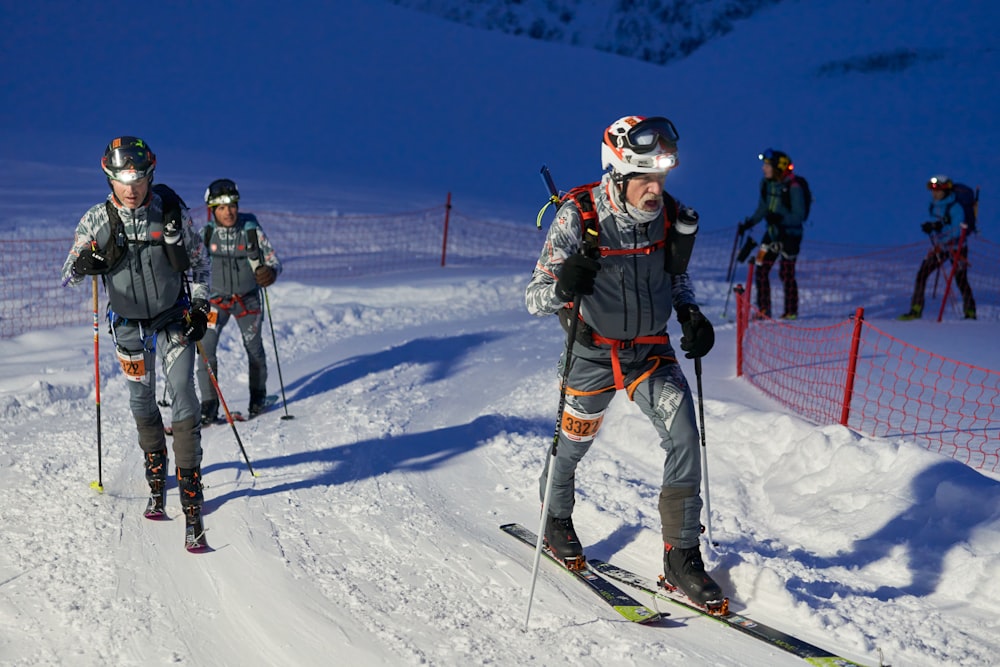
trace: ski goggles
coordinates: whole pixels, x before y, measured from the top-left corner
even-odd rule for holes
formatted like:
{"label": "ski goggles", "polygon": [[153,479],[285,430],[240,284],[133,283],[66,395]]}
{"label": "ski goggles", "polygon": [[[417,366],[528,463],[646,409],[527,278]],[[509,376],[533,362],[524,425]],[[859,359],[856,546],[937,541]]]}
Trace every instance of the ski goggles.
{"label": "ski goggles", "polygon": [[676,147],[679,136],[675,127],[671,121],[664,117],[650,117],[639,122],[626,133],[626,138],[632,151],[638,154],[645,154],[661,148],[664,143],[671,147]]}
{"label": "ski goggles", "polygon": [[102,167],[109,178],[127,184],[136,182],[150,175],[155,168],[156,159],[153,153],[144,145],[131,144],[112,149],[102,159]]}

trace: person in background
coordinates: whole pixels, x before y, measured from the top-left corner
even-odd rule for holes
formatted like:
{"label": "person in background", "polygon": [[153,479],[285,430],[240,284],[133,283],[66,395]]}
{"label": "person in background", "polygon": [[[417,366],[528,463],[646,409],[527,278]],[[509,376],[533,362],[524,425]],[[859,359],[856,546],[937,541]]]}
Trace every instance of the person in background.
{"label": "person in background", "polygon": [[896,318],[905,321],[919,319],[923,314],[927,279],[935,271],[942,267],[946,261],[957,261],[954,278],[963,299],[963,311],[965,319],[976,320],[976,305],[968,278],[968,245],[963,230],[967,230],[964,208],[957,201],[952,180],[947,176],[942,174],[930,177],[926,185],[932,196],[928,214],[931,219],[921,225],[922,232],[928,234],[932,246],[922,262],[917,272],[910,310]]}
{"label": "person in background", "polygon": [[186,519],[186,546],[193,549],[203,544],[201,463],[202,457],[200,421],[193,374],[196,343],[207,329],[209,262],[184,203],[165,186],[151,187],[156,163],[155,155],[142,139],[125,135],[109,142],[101,162],[111,191],[106,200],[90,208],[77,225],[74,241],[61,272],[69,285],[79,285],[86,276],[101,276],[110,304],[108,315],[117,355],[128,382],[130,408],[137,427],[139,445],[144,454],[145,474],[150,490],[145,516],[154,520],[164,516],[168,459],[163,421],[155,397],[155,361],[158,356],[173,396],[172,411],[173,445],[181,503]]}
{"label": "person in background", "polygon": [[580,300],[579,317],[570,363],[566,389],[554,464],[547,462],[539,483],[543,505],[548,475],[553,476],[549,509],[543,535],[553,554],[572,568],[584,562],[583,550],[572,520],[575,498],[575,469],[592,445],[608,405],[619,390],[624,390],[651,422],[665,457],[658,505],[664,548],[662,555],[665,578],[698,605],[715,607],[724,600],[720,586],[706,573],[700,549],[702,499],[699,436],[692,395],[666,331],[672,308],[684,332],[679,345],[689,359],[705,356],[714,344],[714,328],[697,307],[687,264],[697,227],[697,213],[676,201],[663,188],[668,172],[677,162],[677,132],[668,118],[629,116],[617,120],[605,130],[601,149],[604,174],[600,182],[571,191],[581,193],[563,201],[551,226],[525,295],[527,311],[538,317],[557,313],[569,332],[573,301]]}
{"label": "person in background", "polygon": [[[205,201],[214,217],[201,232],[211,261],[212,274],[208,328],[203,341],[203,348],[214,375],[218,378],[217,345],[222,331],[232,316],[239,327],[249,366],[249,401],[248,412],[251,417],[258,415],[266,409],[267,360],[262,336],[263,314],[262,290],[272,285],[280,274],[282,267],[274,248],[253,213],[239,212],[240,195],[236,183],[229,179],[217,179],[205,191]],[[207,425],[218,420],[219,399],[203,357],[198,365],[198,379],[201,398],[201,422]]]}
{"label": "person in background", "polygon": [[791,321],[798,317],[798,289],[795,272],[797,259],[803,236],[803,225],[806,215],[806,195],[804,189],[795,177],[793,161],[786,153],[768,148],[758,156],[762,163],[763,178],[759,190],[760,194],[757,209],[737,228],[740,234],[750,230],[762,220],[766,220],[767,226],[756,260],[755,285],[758,311],[765,317],[771,317],[771,294],[769,274],[775,262],[780,257],[779,277],[782,281],[784,292],[784,311],[780,318]]}

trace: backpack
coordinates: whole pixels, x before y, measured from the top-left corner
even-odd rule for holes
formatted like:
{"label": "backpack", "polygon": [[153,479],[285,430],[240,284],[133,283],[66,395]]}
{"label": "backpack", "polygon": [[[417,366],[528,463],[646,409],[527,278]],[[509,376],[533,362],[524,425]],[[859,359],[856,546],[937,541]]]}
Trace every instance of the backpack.
{"label": "backpack", "polygon": [[[979,196],[979,187],[977,186],[974,191],[970,186],[964,184],[956,183],[952,185],[955,196],[955,202],[949,205],[944,216],[944,222],[950,224],[950,211],[952,207],[957,204],[961,206],[964,212],[965,222],[968,227],[968,234],[974,233],[978,230],[976,226],[977,220]],[[933,202],[930,207],[933,208]]]}
{"label": "backpack", "polygon": [[[125,256],[128,245],[138,243],[125,238],[124,226],[117,209],[111,201],[106,200],[105,205],[111,231],[108,241],[103,250],[108,266],[113,270]],[[151,191],[160,196],[162,203],[162,222],[165,226],[170,225],[179,232],[181,222],[182,208],[187,210],[187,205],[179,195],[165,184],[154,184]],[[190,260],[181,244],[167,244],[162,240],[158,243],[164,246],[172,268],[179,273],[185,272],[190,266]]]}
{"label": "backpack", "polygon": [[[782,183],[782,202],[785,208],[791,210],[791,202],[790,189],[793,184],[797,184],[803,189],[804,205],[804,213],[803,222],[809,219],[813,198],[808,181],[802,176],[795,174],[791,180]],[[761,186],[760,190],[762,199],[767,196],[766,178],[761,181]]]}
{"label": "backpack", "polygon": [[665,228],[664,239],[644,248],[628,249],[612,249],[600,246],[598,218],[591,193],[592,189],[602,184],[598,181],[585,185],[576,187],[567,192],[560,200],[560,204],[572,201],[580,213],[584,243],[589,252],[597,253],[602,257],[616,255],[650,254],[665,246],[669,235],[670,227],[676,222],[678,214],[678,206],[676,200],[666,192],[663,192],[664,206],[664,222]]}

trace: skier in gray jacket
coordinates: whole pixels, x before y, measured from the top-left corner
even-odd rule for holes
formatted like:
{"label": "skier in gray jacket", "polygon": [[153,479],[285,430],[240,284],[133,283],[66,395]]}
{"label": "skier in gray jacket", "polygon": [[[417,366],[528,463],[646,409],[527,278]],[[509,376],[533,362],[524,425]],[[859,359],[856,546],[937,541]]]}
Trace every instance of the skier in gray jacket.
{"label": "skier in gray jacket", "polygon": [[[229,179],[216,179],[205,191],[205,202],[213,214],[213,221],[208,223],[202,232],[212,266],[209,325],[202,345],[213,373],[218,376],[217,346],[222,330],[233,316],[239,327],[249,366],[249,415],[256,416],[266,409],[267,361],[262,337],[263,311],[262,290],[273,284],[282,270],[280,261],[271,243],[253,214],[238,212],[239,193],[236,183]],[[218,417],[219,400],[203,358],[198,365],[198,378],[201,397],[201,419],[203,424],[215,422]]]}
{"label": "skier in gray jacket", "polygon": [[698,429],[690,390],[666,332],[672,308],[682,326],[681,348],[691,358],[704,356],[714,344],[714,329],[698,308],[686,267],[697,226],[697,214],[672,198],[663,188],[667,173],[677,163],[677,131],[667,118],[628,116],[618,120],[605,130],[602,148],[603,178],[574,197],[567,197],[558,210],[525,295],[528,312],[540,316],[559,313],[567,331],[573,300],[580,299],[579,315],[553,471],[547,464],[539,482],[543,502],[548,474],[553,475],[549,508],[545,523],[545,540],[554,553],[570,566],[584,562],[583,551],[572,522],[575,470],[599,431],[607,407],[618,390],[624,390],[654,425],[665,456],[659,501],[664,546],[664,569],[667,580],[700,606],[722,604],[722,590],[706,573],[700,552],[701,472]]}
{"label": "skier in gray jacket", "polygon": [[78,285],[88,276],[102,276],[108,297],[111,330],[120,364],[128,382],[131,410],[137,426],[139,444],[144,454],[150,493],[146,514],[150,518],[162,518],[166,489],[167,454],[164,426],[155,398],[155,357],[159,357],[172,397],[173,444],[181,501],[187,520],[187,536],[202,539],[201,507],[203,500],[200,466],[202,455],[198,400],[194,384],[195,342],[202,338],[207,327],[209,264],[200,238],[182,201],[166,187],[159,195],[151,186],[157,158],[142,139],[126,136],[110,141],[101,160],[111,191],[105,201],[90,208],[79,222],[62,274],[67,284]]}

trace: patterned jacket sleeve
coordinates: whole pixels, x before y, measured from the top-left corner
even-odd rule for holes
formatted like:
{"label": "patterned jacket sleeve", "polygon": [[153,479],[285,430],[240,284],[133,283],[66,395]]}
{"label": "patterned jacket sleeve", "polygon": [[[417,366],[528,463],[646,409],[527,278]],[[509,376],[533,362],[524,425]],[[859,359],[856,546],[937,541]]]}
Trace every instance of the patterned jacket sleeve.
{"label": "patterned jacket sleeve", "polygon": [[258,221],[258,226],[257,230],[260,253],[262,259],[262,263],[269,267],[275,271],[276,276],[280,276],[282,271],[282,265],[278,256],[272,244]]}
{"label": "patterned jacket sleeve", "polygon": [[190,257],[191,295],[192,300],[197,299],[209,300],[210,277],[211,263],[201,235],[196,230],[188,209],[182,209],[182,219],[184,234],[184,243]]}
{"label": "patterned jacket sleeve", "polygon": [[84,249],[90,246],[92,241],[97,239],[97,231],[106,221],[106,215],[103,203],[90,208],[82,217],[76,228],[73,243],[62,268],[61,276],[63,285],[75,286],[80,284],[86,276],[77,274],[73,269],[76,260]]}
{"label": "patterned jacket sleeve", "polygon": [[555,296],[555,284],[564,262],[570,256],[578,251],[582,242],[582,227],[579,213],[573,202],[567,202],[560,207],[547,233],[546,240],[525,293],[525,303],[529,313],[538,316],[554,314],[564,307],[565,303]]}

